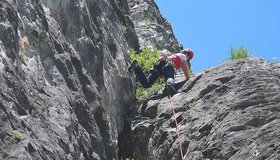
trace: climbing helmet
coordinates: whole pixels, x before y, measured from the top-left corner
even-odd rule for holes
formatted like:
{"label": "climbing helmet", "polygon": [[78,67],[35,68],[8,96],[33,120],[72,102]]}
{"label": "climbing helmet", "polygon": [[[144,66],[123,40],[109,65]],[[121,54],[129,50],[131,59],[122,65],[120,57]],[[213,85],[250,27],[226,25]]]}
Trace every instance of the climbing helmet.
{"label": "climbing helmet", "polygon": [[184,49],[180,51],[180,53],[185,54],[187,55],[189,59],[187,60],[191,60],[193,58],[194,54],[192,50],[188,48],[186,49]]}

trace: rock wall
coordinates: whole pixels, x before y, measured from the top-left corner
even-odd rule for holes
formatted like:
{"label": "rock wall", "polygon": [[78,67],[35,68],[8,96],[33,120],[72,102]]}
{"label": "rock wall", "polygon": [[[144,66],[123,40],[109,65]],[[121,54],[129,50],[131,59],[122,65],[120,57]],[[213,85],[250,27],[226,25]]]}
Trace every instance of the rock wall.
{"label": "rock wall", "polygon": [[171,52],[175,53],[179,52],[182,47],[178,42],[173,33],[172,27],[170,23],[164,18],[162,17],[158,8],[154,1],[155,0],[128,0],[129,7],[131,14],[131,19],[133,22],[135,26],[135,30],[138,37],[139,38],[140,48],[147,47],[151,49],[156,48],[159,50],[163,50],[165,49]]}
{"label": "rock wall", "polygon": [[139,14],[137,9],[131,7],[131,3],[126,0],[73,0],[69,1],[61,0],[0,0],[0,108],[1,126],[0,136],[1,140],[0,147],[0,159],[118,159],[118,135],[123,131],[126,112],[132,108],[135,100],[135,90],[134,81],[129,74],[126,68],[130,62],[129,53],[130,48],[139,51],[145,41],[152,45],[156,43],[150,43],[150,33],[146,32],[144,37],[136,32],[143,32],[135,28],[137,21],[133,21],[131,17],[138,20],[153,16],[157,19],[153,24],[161,36],[157,36],[155,29],[153,33],[156,38],[168,36],[174,38],[160,43],[156,47],[165,49],[164,43],[175,44],[166,47],[172,50],[177,50],[179,46],[171,32],[171,28],[161,16],[153,1],[137,1],[137,4],[150,5],[151,11],[145,10],[145,16]]}
{"label": "rock wall", "polygon": [[[132,41],[137,38],[133,28],[133,24],[128,17],[128,6],[126,1],[82,0],[0,0],[0,83],[1,87],[0,106],[1,127],[0,136],[1,140],[0,147],[0,159],[117,159],[117,139],[118,135],[123,129],[125,115],[134,100],[134,84],[126,69],[129,62],[129,45],[137,47],[138,41]],[[127,26],[131,44],[127,43],[128,39],[122,31],[122,24]]]}
{"label": "rock wall", "polygon": [[[235,61],[237,60],[229,61],[216,67],[208,69],[201,73],[197,74],[188,81],[182,81],[180,76],[176,78],[178,81],[179,93],[175,94],[170,100],[167,96],[162,95],[162,91],[141,105],[138,110],[127,118],[127,124],[124,132],[120,137],[120,155],[124,157],[132,157],[135,159],[147,159],[176,160],[181,159],[179,147],[179,141],[181,142],[183,150],[184,159],[192,160],[207,159],[229,159],[233,160],[242,159],[280,159],[280,120],[279,116],[280,106],[280,63],[270,63],[264,60],[256,58],[249,58],[245,60]],[[179,126],[180,139],[177,138],[176,127],[172,111],[172,108],[174,108]]]}
{"label": "rock wall", "polygon": [[[127,157],[137,159],[179,159],[179,148],[170,105],[174,105],[177,119],[180,125],[181,140],[186,159],[279,159],[279,105],[280,67],[279,63],[269,63],[263,60],[254,58],[240,61],[231,61],[196,75],[187,82],[180,80],[177,87],[181,88],[179,93],[173,96],[171,102],[162,90],[148,101],[144,102],[138,110],[134,110],[135,92],[134,80],[126,69],[130,62],[129,49],[133,48],[137,51],[146,46],[150,48],[166,49],[172,52],[176,52],[181,48],[173,34],[170,24],[162,17],[154,1],[150,0],[70,0],[0,0],[0,154],[0,159],[92,159],[96,160],[115,159]],[[136,112],[127,115],[131,110]]]}

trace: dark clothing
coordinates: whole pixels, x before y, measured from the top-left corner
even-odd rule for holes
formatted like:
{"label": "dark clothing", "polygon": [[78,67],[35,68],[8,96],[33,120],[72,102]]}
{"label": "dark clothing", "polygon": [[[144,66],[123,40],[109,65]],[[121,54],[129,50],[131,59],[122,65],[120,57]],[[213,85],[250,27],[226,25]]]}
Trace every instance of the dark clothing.
{"label": "dark clothing", "polygon": [[170,78],[174,79],[175,70],[172,65],[168,62],[164,60],[162,60],[154,63],[153,70],[152,68],[146,78],[146,76],[143,71],[140,67],[136,67],[134,70],[135,73],[141,83],[144,88],[148,88],[151,87],[158,78],[162,75],[166,78],[165,79],[166,81],[169,77]]}

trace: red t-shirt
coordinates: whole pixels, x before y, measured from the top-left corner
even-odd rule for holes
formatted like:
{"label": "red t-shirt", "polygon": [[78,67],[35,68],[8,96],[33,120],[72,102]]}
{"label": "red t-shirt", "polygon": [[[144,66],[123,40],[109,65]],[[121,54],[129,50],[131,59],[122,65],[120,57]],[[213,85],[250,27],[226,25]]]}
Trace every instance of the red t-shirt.
{"label": "red t-shirt", "polygon": [[175,67],[176,70],[178,70],[181,66],[182,61],[187,59],[185,55],[181,53],[177,53],[177,54],[172,55],[168,58],[171,59],[172,62],[174,67]]}

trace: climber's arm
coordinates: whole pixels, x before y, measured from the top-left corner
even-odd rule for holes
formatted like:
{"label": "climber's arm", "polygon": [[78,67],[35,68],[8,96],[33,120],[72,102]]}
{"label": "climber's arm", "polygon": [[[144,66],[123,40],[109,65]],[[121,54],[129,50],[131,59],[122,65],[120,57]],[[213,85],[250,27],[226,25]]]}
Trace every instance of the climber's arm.
{"label": "climber's arm", "polygon": [[190,78],[189,68],[187,62],[186,61],[182,61],[181,67],[187,80]]}

